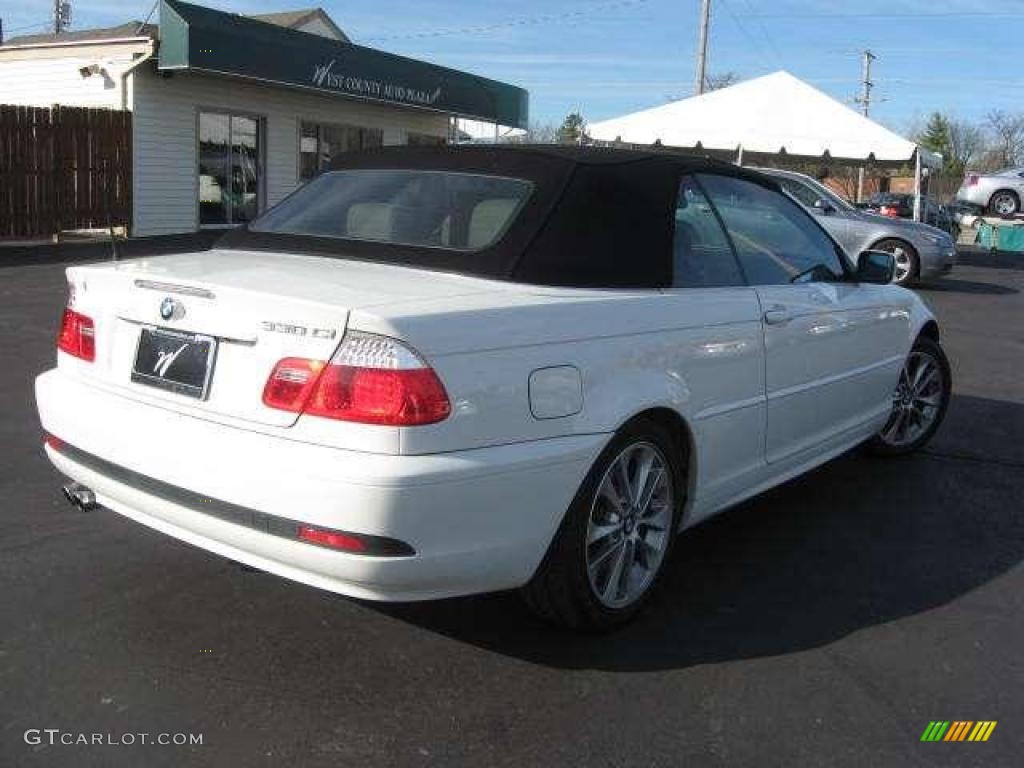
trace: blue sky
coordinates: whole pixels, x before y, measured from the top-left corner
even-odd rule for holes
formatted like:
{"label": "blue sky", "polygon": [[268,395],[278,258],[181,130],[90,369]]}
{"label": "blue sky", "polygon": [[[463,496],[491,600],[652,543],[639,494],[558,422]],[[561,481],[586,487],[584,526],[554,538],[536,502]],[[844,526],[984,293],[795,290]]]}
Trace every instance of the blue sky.
{"label": "blue sky", "polygon": [[[355,42],[483,74],[526,87],[530,91],[532,119],[557,123],[568,111],[580,109],[591,122],[691,95],[699,0],[521,0],[517,3],[488,3],[459,0],[377,0],[362,2],[322,0],[323,6]],[[848,104],[859,91],[862,49],[876,52],[873,117],[902,133],[935,109],[978,120],[990,109],[1024,110],[1024,0],[856,0],[850,3],[821,0],[713,0],[709,72],[734,71],[745,79],[784,68]],[[73,28],[108,25],[146,16],[153,0],[76,0]],[[52,0],[22,0],[14,7],[0,8],[7,37],[36,30],[11,30],[48,19]],[[305,6],[304,1],[208,0],[207,5],[242,13],[268,12]]]}

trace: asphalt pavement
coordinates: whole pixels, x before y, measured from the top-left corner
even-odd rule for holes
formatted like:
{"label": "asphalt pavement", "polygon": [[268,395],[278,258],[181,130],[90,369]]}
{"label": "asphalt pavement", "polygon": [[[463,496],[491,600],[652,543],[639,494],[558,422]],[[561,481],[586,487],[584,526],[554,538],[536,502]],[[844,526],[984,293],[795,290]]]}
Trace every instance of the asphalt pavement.
{"label": "asphalt pavement", "polygon": [[[952,276],[920,291],[939,318],[956,381],[947,420],[926,453],[899,460],[876,459],[857,450],[686,533],[670,564],[666,587],[636,623],[608,637],[580,637],[541,625],[513,593],[393,607],[358,602],[250,571],[105,511],[74,513],[59,494],[61,478],[43,457],[32,392],[33,376],[54,364],[53,340],[64,294],[63,261],[89,254],[66,247],[0,255],[0,766],[450,766],[684,766],[1020,766],[1024,741],[1024,257],[966,254]],[[932,720],[998,722],[987,743],[920,742],[923,731]],[[202,744],[142,744],[138,734],[201,735]],[[79,742],[96,734],[110,744],[60,744],[66,733]]]}

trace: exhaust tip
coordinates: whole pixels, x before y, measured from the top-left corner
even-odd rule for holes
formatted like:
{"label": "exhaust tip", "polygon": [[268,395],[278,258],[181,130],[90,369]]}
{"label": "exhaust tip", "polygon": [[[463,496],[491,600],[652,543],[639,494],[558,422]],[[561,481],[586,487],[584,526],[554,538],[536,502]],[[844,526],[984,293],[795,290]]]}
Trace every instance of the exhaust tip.
{"label": "exhaust tip", "polygon": [[80,511],[85,512],[93,510],[99,506],[96,500],[95,493],[85,486],[77,483],[73,483],[63,486],[62,493],[67,501],[74,507]]}

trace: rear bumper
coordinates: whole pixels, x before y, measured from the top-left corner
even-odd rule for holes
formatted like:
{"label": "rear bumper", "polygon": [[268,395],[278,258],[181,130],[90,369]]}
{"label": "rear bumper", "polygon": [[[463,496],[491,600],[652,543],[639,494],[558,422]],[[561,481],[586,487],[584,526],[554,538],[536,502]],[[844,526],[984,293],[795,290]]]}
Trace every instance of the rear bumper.
{"label": "rear bumper", "polygon": [[[401,456],[347,451],[230,427],[187,416],[112,394],[55,369],[36,378],[36,395],[43,429],[101,462],[88,462],[76,451],[45,450],[59,471],[92,489],[102,505],[157,530],[217,554],[313,586],[361,598],[381,600],[429,599],[510,588],[524,584],[534,572],[584,475],[608,437],[601,435],[578,436],[444,454]],[[281,535],[296,520],[315,526],[398,540],[412,546],[413,555],[377,557],[330,550]],[[188,501],[198,495],[223,508],[204,510]],[[232,523],[230,511],[252,511],[252,520]],[[178,488],[188,492],[173,496],[156,488]]]}
{"label": "rear bumper", "polygon": [[979,185],[968,187],[961,187],[956,194],[956,199],[968,203],[984,208],[988,205],[989,200],[991,193],[987,188],[983,188]]}

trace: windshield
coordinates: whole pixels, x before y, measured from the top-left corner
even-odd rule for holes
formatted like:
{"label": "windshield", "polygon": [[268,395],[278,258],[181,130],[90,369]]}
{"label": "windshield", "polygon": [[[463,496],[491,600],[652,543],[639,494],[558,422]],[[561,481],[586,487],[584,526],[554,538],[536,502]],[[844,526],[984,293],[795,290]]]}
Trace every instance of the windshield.
{"label": "windshield", "polygon": [[466,251],[478,251],[493,245],[502,237],[531,193],[533,185],[525,180],[466,173],[422,170],[365,169],[327,172],[306,184],[249,226],[251,232],[356,240]]}

